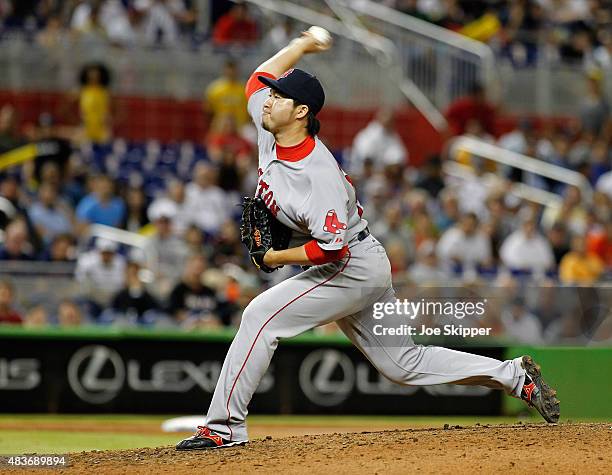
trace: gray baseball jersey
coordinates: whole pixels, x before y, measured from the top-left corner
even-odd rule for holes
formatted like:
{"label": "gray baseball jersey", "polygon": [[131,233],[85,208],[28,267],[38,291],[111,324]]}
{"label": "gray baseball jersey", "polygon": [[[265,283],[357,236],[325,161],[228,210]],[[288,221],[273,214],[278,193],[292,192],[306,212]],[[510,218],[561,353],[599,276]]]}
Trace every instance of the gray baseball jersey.
{"label": "gray baseball jersey", "polygon": [[343,172],[332,154],[318,137],[313,138],[309,137],[301,144],[295,147],[279,147],[275,142],[274,135],[262,128],[261,124],[263,105],[269,96],[270,88],[262,88],[251,95],[248,102],[248,110],[258,130],[259,176],[256,196],[260,196],[277,219],[293,230],[294,240],[289,244],[293,247],[301,245],[312,239],[316,239],[323,250],[339,250],[356,235],[367,227],[367,222],[361,217],[362,209],[356,198],[355,190],[348,176]]}
{"label": "gray baseball jersey", "polygon": [[292,337],[318,326],[335,321],[341,329],[379,371],[392,381],[406,385],[430,385],[448,383],[479,385],[502,389],[518,398],[525,378],[519,359],[504,361],[443,348],[415,345],[408,334],[388,340],[376,334],[373,307],[375,303],[394,303],[396,299],[392,285],[390,264],[383,246],[371,235],[361,239],[358,234],[368,225],[362,218],[353,187],[339,168],[332,155],[318,138],[308,139],[296,147],[285,148],[277,146],[273,136],[261,127],[262,107],[270,91],[262,86],[255,92],[251,90],[248,107],[259,133],[259,157],[260,179],[256,193],[261,196],[278,219],[296,232],[296,244],[314,239],[322,249],[335,250],[347,246],[348,250],[342,259],[313,267],[261,293],[245,308],[239,329],[225,359],[204,425],[224,438],[233,441],[248,441],[246,422],[247,407],[269,364],[280,339]]}

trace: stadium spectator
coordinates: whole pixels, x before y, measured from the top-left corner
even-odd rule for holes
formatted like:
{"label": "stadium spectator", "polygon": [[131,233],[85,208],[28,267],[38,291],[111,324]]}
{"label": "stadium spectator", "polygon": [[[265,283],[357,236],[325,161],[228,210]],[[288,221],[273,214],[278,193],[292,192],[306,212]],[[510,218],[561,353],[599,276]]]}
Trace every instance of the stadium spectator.
{"label": "stadium spectator", "polygon": [[4,241],[0,245],[0,261],[5,260],[32,260],[34,257],[34,250],[29,238],[27,225],[24,219],[18,218],[13,221],[6,227]]}
{"label": "stadium spectator", "polygon": [[203,253],[205,249],[204,238],[203,232],[195,225],[191,225],[186,230],[183,237],[189,254],[197,255]]}
{"label": "stadium spectator", "polygon": [[229,59],[224,64],[222,76],[216,79],[208,85],[204,94],[203,105],[204,111],[210,120],[211,130],[215,130],[218,121],[224,117],[229,116],[233,118],[236,129],[240,130],[243,126],[249,122],[245,92],[245,83],[239,79],[239,73],[238,66],[235,60]]}
{"label": "stadium spectator", "polygon": [[252,46],[258,39],[258,31],[256,23],[250,16],[247,5],[243,3],[237,3],[225,14],[218,19],[214,26],[212,35],[214,44],[218,46],[227,46],[231,45]]}
{"label": "stadium spectator", "polygon": [[210,158],[217,163],[224,161],[224,158],[232,158],[241,159],[248,158],[252,151],[252,146],[247,140],[240,135],[236,127],[233,116],[229,115],[225,115],[218,118],[213,126],[212,126],[207,138],[207,148]]}
{"label": "stadium spectator", "polygon": [[428,158],[419,171],[419,177],[414,185],[417,188],[423,189],[429,193],[430,197],[436,199],[445,186],[442,170],[442,163],[440,157],[436,155]]}
{"label": "stadium spectator", "polygon": [[62,234],[69,234],[73,231],[71,211],[59,198],[57,190],[54,185],[47,183],[42,183],[38,190],[38,200],[33,203],[29,210],[29,215],[33,225],[46,244],[50,244],[57,235]]}
{"label": "stadium spectator", "polygon": [[217,170],[209,164],[202,162],[198,162],[195,167],[194,172],[194,180],[187,185],[185,191],[185,207],[190,217],[191,222],[195,224],[206,233],[210,235],[216,235],[224,222],[229,218],[229,213],[235,203],[231,202],[223,191],[218,185],[218,177]]}
{"label": "stadium spectator", "polygon": [[62,195],[69,203],[74,209],[86,194],[86,183],[88,170],[83,162],[82,157],[78,154],[74,154],[69,157],[66,167],[61,189]]}
{"label": "stadium spectator", "polygon": [[182,279],[171,292],[169,299],[168,311],[178,323],[187,328],[202,327],[218,327],[220,323],[217,313],[219,304],[214,290],[204,285],[202,281],[203,274],[206,269],[206,258],[202,255],[191,256],[185,265]]}
{"label": "stadium spectator", "polygon": [[44,306],[40,305],[36,305],[35,307],[29,309],[25,316],[23,320],[23,326],[30,328],[38,328],[47,326],[49,323],[49,316]]}
{"label": "stadium spectator", "polygon": [[134,21],[136,16],[128,8],[127,2],[120,0],[105,0],[102,6],[101,15],[101,22],[104,27],[107,36],[110,42],[119,46],[131,46],[140,42],[140,35]]}
{"label": "stadium spectator", "polygon": [[595,62],[595,66],[604,70],[612,69],[612,33],[608,30],[602,30],[598,37],[600,45],[595,48],[593,52],[593,61]]}
{"label": "stadium spectator", "polygon": [[111,307],[116,316],[120,316],[136,323],[143,324],[150,324],[155,322],[155,311],[158,310],[159,306],[156,300],[147,290],[141,279],[140,274],[142,268],[140,263],[135,259],[131,259],[126,266],[125,287],[116,294],[112,301]]}
{"label": "stadium spectator", "polygon": [[81,311],[79,307],[73,302],[69,300],[62,300],[58,306],[57,315],[57,323],[61,328],[77,327],[82,325],[84,319]]}
{"label": "stadium spectator", "polygon": [[48,19],[43,29],[36,35],[36,42],[48,50],[53,50],[57,48],[61,48],[65,38],[65,31],[62,24],[62,20],[60,14],[53,14]]}
{"label": "stadium spectator", "polygon": [[[136,17],[135,12],[127,9],[127,2],[120,0],[90,0],[80,2],[73,11],[70,23],[72,30],[90,40],[95,39],[108,41],[114,45],[123,46],[130,46],[140,42],[140,37],[138,29],[134,23]],[[59,17],[55,15],[49,18],[46,30],[47,34],[55,32],[55,27],[50,32],[48,27],[51,20],[60,21]],[[138,5],[143,2],[138,1],[130,3]],[[43,44],[47,45],[44,39]]]}
{"label": "stadium spectator", "polygon": [[504,335],[524,344],[537,344],[542,342],[542,326],[537,317],[530,312],[522,298],[518,297],[512,301],[509,307],[502,312],[501,319],[504,329]]}
{"label": "stadium spectator", "polygon": [[554,269],[555,265],[554,256],[551,246],[547,239],[538,232],[536,219],[532,217],[528,217],[524,219],[521,228],[509,235],[503,243],[500,249],[500,257],[504,265],[513,272],[530,274],[536,277],[540,277],[547,271]]}
{"label": "stadium spectator", "polygon": [[126,263],[125,258],[118,253],[118,246],[115,242],[101,238],[97,238],[94,249],[79,256],[77,262],[75,272],[75,278],[80,287],[80,296],[89,308],[89,313],[96,318],[104,308],[108,308],[114,295],[123,287],[125,280],[125,271]]}
{"label": "stadium spectator", "polygon": [[391,165],[405,165],[407,160],[407,151],[395,127],[394,112],[390,109],[385,108],[378,111],[374,119],[365,128],[358,132],[353,141],[351,150],[350,165],[351,172],[360,175],[363,171],[363,164],[366,159],[371,160],[375,171],[380,171],[385,167]]}
{"label": "stadium spectator", "polygon": [[245,190],[251,190],[251,187],[243,187],[243,180],[245,173],[245,168],[250,166],[251,160],[249,155],[246,160],[239,161],[237,157],[232,150],[225,149],[222,154],[218,172],[218,183],[220,188],[230,196],[230,198],[236,201],[240,201],[240,196],[236,196],[235,194]]}
{"label": "stadium spectator", "polygon": [[449,279],[449,275],[443,270],[439,264],[436,254],[436,246],[434,241],[424,241],[421,245],[416,253],[416,261],[409,269],[409,276],[410,280],[417,284],[425,285],[444,282],[445,280]]}
{"label": "stadium spectator", "polygon": [[5,229],[8,224],[13,220],[18,213],[19,209],[16,202],[17,200],[17,180],[11,176],[7,176],[3,177],[0,173],[0,230]]}
{"label": "stadium spectator", "polygon": [[569,251],[569,239],[566,226],[561,222],[555,222],[546,234],[553,253],[556,266],[558,266],[563,258]]}
{"label": "stadium spectator", "polygon": [[8,324],[19,325],[23,323],[22,316],[14,309],[14,297],[15,297],[13,284],[7,280],[0,280],[0,324]]}
{"label": "stadium spectator", "polygon": [[514,221],[504,202],[504,194],[493,193],[487,198],[486,205],[487,211],[483,221],[483,230],[489,237],[491,241],[493,255],[493,259],[497,261],[499,257],[499,249],[504,239],[512,232]]}
{"label": "stadium spectator", "polygon": [[581,162],[586,164],[588,168],[588,178],[592,184],[596,184],[601,176],[608,172],[612,167],[611,157],[607,140],[598,139],[594,141],[590,150],[590,156],[586,156]]}
{"label": "stadium spectator", "polygon": [[180,30],[179,25],[180,22],[191,23],[196,19],[192,11],[185,9],[185,4],[180,0],[136,0],[134,3],[135,8],[143,17],[143,29],[146,43],[151,46],[158,46],[175,47],[178,43]]}
{"label": "stadium spectator", "polygon": [[5,104],[0,109],[0,153],[2,153],[15,148],[23,143],[23,139],[19,134],[17,125],[17,116],[15,108],[9,104]]}
{"label": "stadium spectator", "polygon": [[562,259],[559,266],[559,278],[562,283],[576,285],[586,285],[591,284],[597,281],[603,273],[604,269],[604,263],[600,257],[595,253],[587,252],[585,239],[582,235],[577,235],[572,238],[571,251],[566,254]]}
{"label": "stadium spectator", "polygon": [[543,41],[540,33],[545,26],[545,12],[541,5],[536,2],[528,1],[526,2],[512,2],[508,7],[507,18],[504,30],[501,38],[504,43],[503,48],[504,53],[515,67],[534,66],[539,58],[538,44]]}
{"label": "stadium spectator", "polygon": [[189,250],[185,242],[173,232],[173,220],[176,213],[176,208],[172,202],[160,200],[152,204],[148,211],[149,218],[153,224],[156,233],[149,237],[145,245],[144,251],[147,257],[152,260],[147,265],[155,273],[155,294],[160,300],[164,300],[180,278],[183,266],[188,257]]}
{"label": "stadium spectator", "polygon": [[394,279],[401,280],[405,278],[408,269],[409,259],[405,248],[404,243],[395,241],[386,244],[385,248],[388,256],[391,267],[391,272]]}
{"label": "stadium spectator", "polygon": [[471,87],[467,96],[461,97],[455,100],[448,108],[445,115],[449,123],[449,133],[454,136],[464,134],[470,121],[476,121],[481,127],[484,132],[492,135],[494,132],[494,126],[496,114],[494,106],[487,101],[485,88],[480,83],[474,83]]}
{"label": "stadium spectator", "polygon": [[51,242],[39,255],[38,259],[42,261],[61,262],[71,262],[76,260],[77,254],[75,237],[69,234],[58,234]]}
{"label": "stadium spectator", "polygon": [[93,178],[93,192],[84,197],[79,203],[75,211],[77,220],[77,232],[81,235],[86,231],[90,224],[101,224],[114,227],[119,227],[124,219],[126,211],[124,201],[119,197],[115,195],[114,188],[114,183],[110,177],[106,175],[101,175]]}
{"label": "stadium spectator", "polygon": [[604,262],[608,270],[612,270],[612,220],[608,219],[605,224],[596,226],[589,230],[586,237],[587,241],[587,248],[588,252],[595,254]]}
{"label": "stadium spectator", "polygon": [[437,228],[440,232],[446,231],[458,222],[460,218],[459,202],[456,193],[449,188],[444,188],[439,195],[439,209],[436,214],[434,222]]}
{"label": "stadium spectator", "polygon": [[[178,236],[182,236],[192,223],[192,218],[186,208],[185,197],[185,184],[180,180],[171,178],[167,184],[166,194],[154,200],[149,206],[149,210],[153,209],[161,203],[167,202],[174,207],[175,211],[172,222],[173,233]],[[150,221],[150,213],[148,210],[147,216]]]}
{"label": "stadium spectator", "polygon": [[459,272],[469,275],[475,273],[479,267],[489,267],[492,263],[492,251],[490,238],[479,228],[479,221],[477,216],[472,213],[467,213],[461,219],[460,224],[449,229],[441,236],[437,246],[437,255],[442,265],[450,271]]}
{"label": "stadium spectator", "polygon": [[150,222],[147,215],[147,207],[146,196],[141,187],[130,187],[125,193],[126,213],[120,227],[128,231],[137,233]]}
{"label": "stadium spectator", "polygon": [[555,222],[563,222],[571,233],[576,234],[585,234],[587,226],[587,211],[583,203],[580,189],[574,186],[568,186],[565,190],[565,194],[561,206],[551,205],[547,206],[542,216],[542,226],[545,230],[549,229]]}
{"label": "stadium spectator", "polygon": [[77,32],[85,33],[96,27],[95,23],[96,21],[96,17],[99,13],[102,2],[101,0],[77,0],[71,17],[70,24],[71,29]]}
{"label": "stadium spectator", "polygon": [[[610,221],[610,216],[612,216],[612,199],[605,194],[601,192],[595,191],[593,194],[593,201],[589,211],[593,216],[596,221],[601,224]],[[590,229],[592,227],[592,223],[587,225],[587,229]]]}
{"label": "stadium spectator", "polygon": [[529,138],[533,137],[535,132],[534,129],[534,124],[529,118],[521,118],[517,123],[516,128],[511,131],[501,135],[497,142],[498,146],[507,150],[522,154],[526,154],[527,152]]}
{"label": "stadium spectator", "polygon": [[409,229],[403,215],[402,210],[399,204],[390,204],[388,208],[385,211],[384,219],[378,222],[371,228],[373,235],[377,236],[381,243],[385,244],[389,242],[396,241],[403,243],[407,248],[411,248],[412,238],[412,234]]}
{"label": "stadium spectator", "polygon": [[454,190],[457,195],[461,213],[474,213],[480,218],[486,217],[487,212],[486,203],[490,192],[490,188],[499,185],[500,181],[496,176],[486,175],[486,161],[480,157],[474,156],[471,159],[472,168],[474,173],[469,175],[462,179],[457,183],[453,185]]}
{"label": "stadium spectator", "polygon": [[586,132],[598,135],[603,129],[610,115],[610,107],[609,103],[604,95],[602,82],[603,78],[601,71],[592,71],[587,78],[587,93],[584,97],[580,110],[580,118],[582,129]]}
{"label": "stadium spectator", "polygon": [[596,183],[596,190],[607,195],[611,201],[612,199],[612,170],[600,175]]}
{"label": "stadium spectator", "polygon": [[212,244],[212,254],[210,258],[211,263],[216,267],[220,267],[228,263],[232,263],[238,265],[242,263],[245,255],[243,246],[240,240],[240,233],[238,227],[234,221],[228,219],[222,226],[218,235]]}
{"label": "stadium spectator", "polygon": [[296,36],[295,29],[295,21],[289,17],[280,17],[270,29],[265,39],[266,42],[270,50],[277,51],[281,49],[285,46]]}
{"label": "stadium spectator", "polygon": [[108,68],[102,64],[96,63],[86,65],[82,70],[79,79],[81,88],[79,95],[79,107],[83,128],[84,138],[92,143],[101,144],[106,143],[110,140],[112,133],[112,123],[111,98],[109,88],[111,78]]}

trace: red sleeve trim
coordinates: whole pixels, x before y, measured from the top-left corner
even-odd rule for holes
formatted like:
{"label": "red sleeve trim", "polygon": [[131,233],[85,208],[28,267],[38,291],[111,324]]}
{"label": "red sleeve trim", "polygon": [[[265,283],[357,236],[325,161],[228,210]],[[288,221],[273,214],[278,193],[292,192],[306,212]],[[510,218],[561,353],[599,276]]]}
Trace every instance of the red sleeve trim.
{"label": "red sleeve trim", "polygon": [[317,241],[313,239],[305,244],[305,250],[308,258],[313,264],[318,265],[324,264],[338,260],[344,257],[348,251],[348,246],[346,245],[342,248],[338,250],[324,250],[319,246]]}
{"label": "red sleeve trim", "polygon": [[259,81],[258,76],[264,76],[273,79],[277,79],[273,74],[266,72],[259,71],[255,71],[248,80],[246,84],[245,90],[247,101],[251,96],[251,95],[261,89],[268,87]]}

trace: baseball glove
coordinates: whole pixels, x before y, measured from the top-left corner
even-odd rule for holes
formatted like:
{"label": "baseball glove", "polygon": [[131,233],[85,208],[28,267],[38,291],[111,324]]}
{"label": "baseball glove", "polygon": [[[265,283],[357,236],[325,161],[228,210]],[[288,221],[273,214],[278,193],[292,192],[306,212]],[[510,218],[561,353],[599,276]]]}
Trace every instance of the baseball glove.
{"label": "baseball glove", "polygon": [[269,249],[280,250],[287,249],[291,236],[291,230],[278,221],[268,209],[261,198],[244,197],[242,217],[240,228],[241,240],[248,250],[251,259],[255,266],[261,270],[268,273],[272,272],[278,268],[273,268],[264,264],[263,260],[264,256]]}

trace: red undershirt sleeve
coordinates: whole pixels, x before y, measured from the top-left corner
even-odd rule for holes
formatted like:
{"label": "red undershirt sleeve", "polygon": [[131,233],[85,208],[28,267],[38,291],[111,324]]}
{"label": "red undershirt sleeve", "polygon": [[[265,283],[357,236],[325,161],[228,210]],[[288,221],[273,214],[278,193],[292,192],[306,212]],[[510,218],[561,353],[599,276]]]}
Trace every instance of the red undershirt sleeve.
{"label": "red undershirt sleeve", "polygon": [[248,100],[251,96],[253,94],[259,90],[268,87],[262,83],[258,80],[258,76],[264,76],[273,79],[277,79],[273,74],[266,72],[259,71],[255,71],[250,77],[247,82],[245,87],[245,91],[247,99]]}
{"label": "red undershirt sleeve", "polygon": [[348,251],[348,246],[346,245],[337,250],[323,250],[318,244],[317,240],[309,240],[305,245],[305,249],[308,259],[316,265],[320,265],[338,260],[344,257]]}

